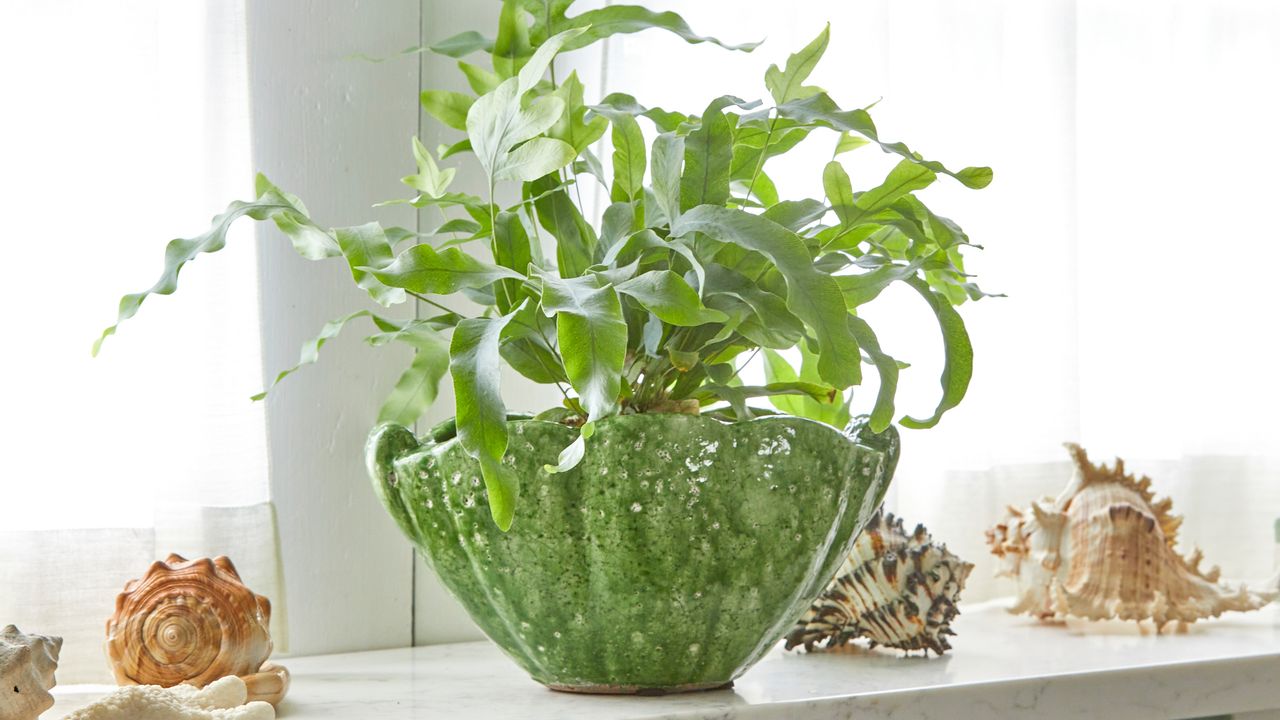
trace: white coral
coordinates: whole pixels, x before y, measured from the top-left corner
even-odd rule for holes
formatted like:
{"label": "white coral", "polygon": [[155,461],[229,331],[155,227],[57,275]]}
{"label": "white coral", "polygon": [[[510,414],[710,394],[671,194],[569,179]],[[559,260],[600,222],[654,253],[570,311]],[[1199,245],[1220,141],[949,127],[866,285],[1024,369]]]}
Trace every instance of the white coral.
{"label": "white coral", "polygon": [[186,685],[164,688],[152,685],[127,686],[67,716],[63,720],[275,720],[275,710],[269,703],[258,701],[247,703],[247,688],[241,677],[229,676],[218,680],[201,689]]}

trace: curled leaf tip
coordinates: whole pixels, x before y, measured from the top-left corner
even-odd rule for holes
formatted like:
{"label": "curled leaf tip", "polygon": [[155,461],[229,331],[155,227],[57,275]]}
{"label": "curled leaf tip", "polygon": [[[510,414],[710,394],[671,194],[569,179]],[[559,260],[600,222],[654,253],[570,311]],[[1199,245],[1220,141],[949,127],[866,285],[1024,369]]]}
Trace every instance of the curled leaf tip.
{"label": "curled leaf tip", "polygon": [[106,338],[115,333],[115,326],[113,326],[103,331],[102,335],[93,342],[91,353],[91,357],[97,358],[102,345]]}

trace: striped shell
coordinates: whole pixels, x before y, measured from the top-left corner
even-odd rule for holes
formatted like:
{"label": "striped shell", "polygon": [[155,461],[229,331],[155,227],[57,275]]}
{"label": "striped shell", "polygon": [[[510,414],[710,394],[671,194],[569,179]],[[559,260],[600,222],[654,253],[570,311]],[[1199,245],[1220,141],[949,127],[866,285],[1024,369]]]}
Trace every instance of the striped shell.
{"label": "striped shell", "polygon": [[24,634],[12,624],[0,629],[0,717],[4,720],[36,720],[40,714],[53,706],[54,702],[49,690],[56,684],[55,673],[63,638]]}
{"label": "striped shell", "polygon": [[270,602],[246,588],[227,557],[205,558],[189,561],[177,555],[170,555],[165,562],[155,562],[142,579],[130,581],[117,597],[115,613],[107,624],[106,650],[119,685],[155,685],[170,687],[184,682],[201,688],[225,676],[251,676],[259,672],[273,649],[269,632]]}
{"label": "striped shell", "polygon": [[1076,467],[1072,480],[1056,500],[1046,498],[1025,510],[1010,508],[1008,518],[986,533],[992,553],[1004,560],[1003,574],[1018,579],[1018,599],[1010,611],[1052,620],[1072,617],[1093,620],[1113,619],[1154,622],[1158,630],[1170,622],[1189,623],[1233,610],[1245,611],[1259,608],[1276,597],[1276,592],[1255,592],[1219,584],[1219,569],[1200,570],[1201,554],[1198,550],[1186,558],[1176,552],[1177,531],[1183,519],[1171,513],[1172,500],[1155,500],[1149,478],[1125,474],[1123,460],[1117,459],[1114,468],[1092,465],[1084,449],[1074,444],[1067,445]]}
{"label": "striped shell", "polygon": [[956,602],[973,565],[958,558],[940,544],[935,544],[922,524],[907,536],[901,519],[877,512],[862,532],[834,580],[799,621],[786,640],[787,650],[803,644],[809,652],[821,641],[829,648],[843,645],[857,638],[867,638],[872,648],[881,645],[906,651],[921,650],[942,654],[951,647],[946,636],[954,634],[949,625],[958,612]]}

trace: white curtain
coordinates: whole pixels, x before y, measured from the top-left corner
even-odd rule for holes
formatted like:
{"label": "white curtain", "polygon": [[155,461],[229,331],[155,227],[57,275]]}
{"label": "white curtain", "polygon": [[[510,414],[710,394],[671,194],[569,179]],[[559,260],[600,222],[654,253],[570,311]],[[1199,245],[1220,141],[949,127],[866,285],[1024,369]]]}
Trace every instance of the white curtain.
{"label": "white curtain", "polygon": [[275,631],[285,629],[273,514],[268,494],[265,423],[262,406],[247,400],[262,385],[256,259],[250,227],[233,232],[226,252],[203,259],[183,275],[179,297],[152,297],[95,360],[88,351],[97,334],[114,320],[114,305],[122,293],[148,287],[159,274],[166,240],[198,235],[228,200],[252,193],[243,11],[242,2],[21,0],[0,5],[0,66],[5,67],[6,101],[0,116],[0,192],[8,250],[0,296],[6,309],[0,419],[0,623],[66,637],[58,678],[62,684],[110,679],[102,647],[104,624],[124,583],[173,551],[189,556],[228,554],[250,587],[273,600]]}
{"label": "white curtain", "polygon": [[[654,32],[613,40],[607,63],[608,89],[632,92],[642,103],[695,112],[721,93],[761,98],[763,72],[832,23],[832,45],[813,79],[848,108],[884,98],[872,111],[882,135],[953,166],[990,164],[997,179],[980,193],[943,180],[921,195],[939,212],[958,221],[986,251],[970,253],[970,267],[986,290],[1008,294],[962,308],[976,349],[975,373],[967,401],[929,432],[904,431],[904,455],[888,506],[978,565],[964,597],[975,601],[1010,592],[1008,581],[997,581],[982,535],[1008,504],[1023,505],[1066,484],[1070,471],[1061,442],[1081,441],[1099,461],[1120,454],[1186,517],[1180,547],[1200,546],[1227,578],[1258,579],[1273,573],[1273,525],[1280,516],[1280,460],[1276,328],[1270,275],[1280,259],[1280,230],[1270,217],[1280,185],[1280,94],[1280,5],[1264,0],[981,0],[882,0],[830,1],[703,0],[652,4],[683,13],[697,31],[736,41],[767,38],[766,44],[747,56],[681,42]],[[898,410],[920,415],[936,404],[941,348],[928,309],[905,292],[865,312],[888,352],[914,364],[902,374]],[[821,171],[835,138],[814,136],[803,146],[803,161],[784,160],[768,168],[784,197],[821,197]],[[893,160],[867,147],[843,158],[857,188],[876,185]],[[874,380],[858,394],[861,408],[874,397]]]}

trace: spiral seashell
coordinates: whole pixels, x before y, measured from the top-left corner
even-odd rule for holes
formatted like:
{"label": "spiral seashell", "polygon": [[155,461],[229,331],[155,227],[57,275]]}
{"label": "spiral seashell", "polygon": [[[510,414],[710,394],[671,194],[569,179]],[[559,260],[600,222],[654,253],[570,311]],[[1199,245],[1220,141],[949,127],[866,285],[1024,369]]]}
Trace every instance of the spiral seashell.
{"label": "spiral seashell", "polygon": [[122,685],[157,685],[168,688],[183,682],[201,688],[225,676],[250,676],[260,672],[273,647],[269,632],[270,602],[245,587],[230,560],[224,556],[188,561],[175,554],[151,566],[143,578],[130,581],[117,597],[115,613],[107,624],[107,651],[117,682]]}
{"label": "spiral seashell", "polygon": [[24,634],[12,624],[0,629],[0,718],[7,720],[36,720],[40,714],[53,706],[54,702],[49,690],[56,684],[55,673],[63,638]]}
{"label": "spiral seashell", "polygon": [[933,541],[925,527],[918,524],[912,534],[906,534],[902,520],[878,511],[863,530],[833,581],[786,637],[787,650],[802,644],[809,652],[821,641],[828,648],[838,647],[860,637],[868,640],[871,647],[882,646],[908,651],[921,650],[941,655],[951,648],[947,636],[955,634],[949,624],[959,612],[956,602],[973,567]]}
{"label": "spiral seashell", "polygon": [[1177,533],[1183,518],[1171,513],[1171,499],[1155,500],[1150,479],[1127,474],[1120,458],[1112,468],[1092,464],[1081,446],[1066,444],[1076,467],[1072,480],[1057,499],[1045,498],[1024,510],[1010,507],[1008,517],[986,533],[991,552],[1003,561],[1003,574],[1017,579],[1019,586],[1017,601],[1010,611],[1050,620],[1067,619],[1153,621],[1158,631],[1170,622],[1190,623],[1226,612],[1256,610],[1277,597],[1275,590],[1253,591],[1220,583],[1217,567],[1202,571],[1200,550],[1186,557],[1176,553]]}

